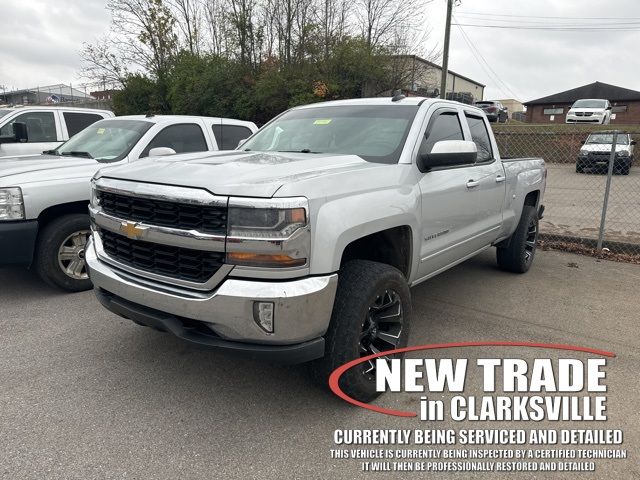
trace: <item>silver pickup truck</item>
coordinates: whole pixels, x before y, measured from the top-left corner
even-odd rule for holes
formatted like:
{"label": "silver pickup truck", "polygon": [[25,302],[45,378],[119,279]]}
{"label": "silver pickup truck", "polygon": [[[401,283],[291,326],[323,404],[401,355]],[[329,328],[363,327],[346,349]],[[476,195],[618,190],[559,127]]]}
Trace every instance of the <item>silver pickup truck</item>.
{"label": "silver pickup truck", "polygon": [[[328,374],[351,359],[407,345],[412,306],[409,288],[493,246],[497,248],[497,263],[505,270],[522,273],[530,268],[535,253],[546,175],[544,160],[537,158],[501,160],[489,123],[481,109],[456,102],[401,96],[329,102],[294,108],[275,118],[234,151],[200,155],[176,163],[169,157],[100,172],[94,177],[90,210],[93,234],[85,256],[98,299],[106,308],[134,322],[172,333],[190,342],[290,362],[310,362],[313,376],[326,384]],[[365,401],[376,397],[373,363],[348,371],[340,381],[346,393]]]}

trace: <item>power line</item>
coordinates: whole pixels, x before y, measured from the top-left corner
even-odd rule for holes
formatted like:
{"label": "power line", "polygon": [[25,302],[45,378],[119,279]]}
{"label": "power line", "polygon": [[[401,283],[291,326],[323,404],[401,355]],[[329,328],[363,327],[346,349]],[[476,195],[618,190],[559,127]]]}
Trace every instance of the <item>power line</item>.
{"label": "power line", "polygon": [[[555,27],[567,27],[578,26],[582,27],[597,26],[612,26],[635,25],[640,24],[640,21],[624,22],[617,21],[613,22],[597,23],[586,23],[582,22],[574,23],[562,23],[537,20],[522,20],[506,19],[490,18],[490,22],[498,22],[510,24],[524,24],[543,25]],[[486,19],[462,14],[456,15],[468,21],[483,21]]]}
{"label": "power line", "polygon": [[[520,98],[500,77],[490,65],[482,54],[474,44],[460,25],[456,23],[457,24],[463,39],[469,48],[472,54],[481,67],[489,77],[495,83],[499,90],[501,90],[503,94],[510,93],[513,98]],[[457,21],[456,17],[453,18]]]}
{"label": "power line", "polygon": [[500,17],[523,18],[553,19],[578,20],[636,20],[634,19],[640,20],[640,17],[583,17],[561,16],[546,16],[524,15],[500,14],[496,13],[478,12],[463,11],[458,13],[462,15],[470,15],[489,16]]}
{"label": "power line", "polygon": [[542,27],[523,25],[498,25],[476,24],[464,24],[456,23],[455,25],[467,27],[489,28],[502,29],[536,30],[547,31],[583,31],[587,32],[598,31],[635,31],[640,30],[640,25],[632,27],[632,26],[624,27],[626,26],[598,27]]}

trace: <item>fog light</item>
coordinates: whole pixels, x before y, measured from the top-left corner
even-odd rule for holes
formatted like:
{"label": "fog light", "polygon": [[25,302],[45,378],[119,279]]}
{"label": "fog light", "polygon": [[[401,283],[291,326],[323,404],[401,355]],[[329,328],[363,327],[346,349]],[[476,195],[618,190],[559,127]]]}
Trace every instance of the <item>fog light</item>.
{"label": "fog light", "polygon": [[269,333],[273,333],[274,329],[274,302],[254,302],[253,307],[253,311],[254,321],[264,330]]}

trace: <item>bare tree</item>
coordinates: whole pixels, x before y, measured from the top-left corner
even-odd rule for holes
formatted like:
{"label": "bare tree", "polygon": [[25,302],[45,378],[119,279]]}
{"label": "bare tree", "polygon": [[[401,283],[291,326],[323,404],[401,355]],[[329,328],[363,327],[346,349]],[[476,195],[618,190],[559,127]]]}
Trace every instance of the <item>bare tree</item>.
{"label": "bare tree", "polygon": [[206,8],[206,4],[200,0],[167,0],[168,5],[174,13],[177,26],[183,37],[187,48],[190,53],[195,54],[199,53],[200,43],[200,30],[202,19],[202,11]]}
{"label": "bare tree", "polygon": [[424,6],[433,0],[405,0],[401,2],[394,0],[356,0],[355,4],[356,8],[355,14],[364,38],[369,46],[380,46],[389,40],[398,29],[415,28],[422,19]]}
{"label": "bare tree", "polygon": [[203,0],[204,22],[207,28],[209,38],[210,50],[213,54],[220,56],[228,56],[229,52],[229,29],[226,12],[228,8],[228,4],[227,0]]}
{"label": "bare tree", "polygon": [[95,82],[104,88],[108,85],[111,87],[118,86],[125,87],[125,80],[129,71],[119,52],[115,51],[112,46],[113,42],[109,36],[103,36],[99,41],[94,44],[84,44],[80,54],[82,62],[82,67],[79,74],[81,77]]}

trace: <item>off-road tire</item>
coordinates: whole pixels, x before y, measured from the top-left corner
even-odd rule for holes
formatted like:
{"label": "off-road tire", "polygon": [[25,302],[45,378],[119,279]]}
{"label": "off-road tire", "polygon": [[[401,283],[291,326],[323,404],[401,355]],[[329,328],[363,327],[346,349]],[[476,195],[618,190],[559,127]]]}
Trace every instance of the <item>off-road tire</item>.
{"label": "off-road tire", "polygon": [[[520,220],[516,229],[506,247],[497,247],[497,262],[499,267],[504,270],[516,273],[523,273],[527,272],[533,262],[537,245],[538,227],[538,215],[535,207],[526,205],[525,204]],[[531,233],[532,227],[535,227],[535,235],[533,235],[533,248],[531,249],[532,236]]]}
{"label": "off-road tire", "polygon": [[[340,366],[361,356],[360,340],[370,307],[383,292],[391,290],[397,293],[402,309],[402,328],[396,348],[401,348],[407,345],[411,315],[411,298],[406,279],[400,271],[389,265],[371,261],[355,260],[346,263],[340,271],[336,297],[329,327],[325,335],[325,356],[309,364],[312,379],[326,387],[331,373]],[[370,402],[379,396],[382,392],[376,392],[374,376],[365,373],[365,366],[361,364],[346,371],[340,379],[340,387],[349,396],[363,402]],[[400,358],[400,354],[393,357]]]}
{"label": "off-road tire", "polygon": [[65,274],[59,264],[58,253],[63,241],[72,233],[89,230],[89,217],[85,214],[68,214],[53,220],[45,225],[39,233],[36,249],[34,266],[37,273],[43,281],[52,286],[71,292],[77,292],[92,289],[91,279],[74,279]]}

